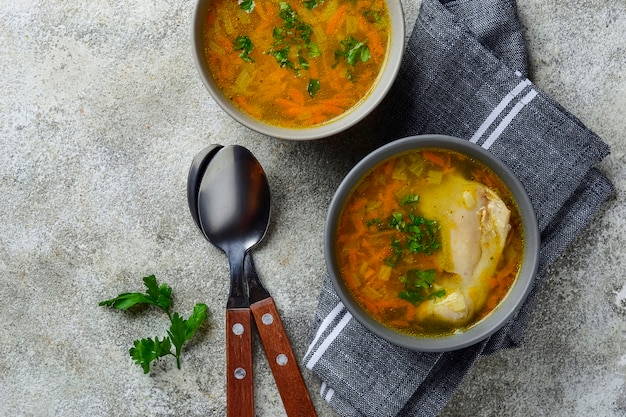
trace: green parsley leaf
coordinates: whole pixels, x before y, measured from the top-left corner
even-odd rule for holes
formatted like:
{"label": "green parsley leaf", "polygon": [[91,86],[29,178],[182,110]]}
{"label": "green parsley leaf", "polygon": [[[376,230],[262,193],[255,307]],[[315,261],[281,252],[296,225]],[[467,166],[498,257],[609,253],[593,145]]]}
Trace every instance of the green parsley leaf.
{"label": "green parsley leaf", "polygon": [[157,336],[153,339],[149,338],[134,341],[134,347],[129,350],[130,355],[137,365],[141,366],[145,374],[149,373],[150,369],[150,363],[162,357],[168,355],[172,355],[171,350],[171,345],[170,340],[166,337],[160,342]]}
{"label": "green parsley leaf", "polygon": [[273,27],[273,42],[271,48],[264,53],[274,56],[281,68],[286,68],[291,69],[295,72],[296,76],[300,76],[300,71],[309,69],[309,59],[321,56],[321,50],[317,44],[312,41],[313,31],[312,26],[303,21],[297,12],[287,3],[283,1],[279,3],[279,16],[283,21],[280,27]]}
{"label": "green parsley leaf", "polygon": [[406,225],[406,223],[403,219],[403,214],[398,212],[390,215],[388,219],[388,225],[392,228],[394,228],[400,231],[403,231]]}
{"label": "green parsley leaf", "polygon": [[304,57],[301,50],[299,51],[298,52],[298,62],[300,66],[301,69],[308,70],[309,68],[309,64],[308,60]]}
{"label": "green parsley leaf", "polygon": [[234,50],[239,51],[237,50],[243,51],[239,55],[244,62],[255,62],[254,58],[250,56],[250,52],[254,49],[254,45],[248,36],[243,35],[239,35],[234,39],[233,46]]}
{"label": "green parsley leaf", "polygon": [[[180,370],[180,357],[183,345],[190,340],[210,315],[206,304],[199,303],[195,305],[192,315],[186,321],[177,312],[171,315],[169,310],[172,304],[171,297],[172,289],[165,284],[159,286],[154,274],[143,279],[147,289],[146,294],[138,293],[122,293],[116,298],[100,302],[99,306],[108,306],[124,310],[139,304],[148,304],[157,306],[167,313],[171,323],[167,336],[161,340],[157,337],[138,340],[133,341],[133,347],[129,349],[129,353],[136,364],[141,366],[145,373],[149,373],[151,363],[164,356],[171,355],[176,358],[177,366]],[[175,352],[171,351],[174,344]]]}
{"label": "green parsley leaf", "polygon": [[288,68],[294,68],[294,64],[289,59],[289,48],[287,45],[286,47],[272,51],[272,54],[276,60],[280,65],[281,68],[285,67]]}
{"label": "green parsley leaf", "polygon": [[387,230],[394,229],[401,234],[395,233],[391,238],[391,243],[390,247],[392,252],[390,256],[384,259],[385,264],[394,268],[401,261],[406,252],[411,253],[424,253],[428,255],[441,248],[441,244],[439,240],[439,235],[440,225],[434,220],[430,220],[418,215],[414,214],[413,208],[419,201],[419,196],[415,194],[409,194],[401,198],[399,202],[401,206],[410,205],[411,207],[406,215],[399,211],[389,215],[385,224],[380,218],[365,220],[366,227],[377,226],[378,230]]}
{"label": "green parsley leaf", "polygon": [[320,88],[320,81],[317,79],[310,79],[307,87],[307,91],[310,97],[314,98]]}
{"label": "green parsley leaf", "polygon": [[255,6],[255,2],[252,0],[239,0],[239,2],[238,2],[241,9],[248,13],[250,13],[254,10]]}
{"label": "green parsley leaf", "polygon": [[169,315],[169,310],[172,304],[171,296],[172,290],[166,283],[159,286],[154,274],[143,278],[143,282],[147,288],[146,294],[138,293],[121,293],[115,298],[99,302],[99,306],[108,306],[122,310],[126,310],[136,305],[146,304],[158,307]]}
{"label": "green parsley leaf", "polygon": [[350,36],[339,42],[343,49],[335,51],[335,57],[337,60],[341,58],[345,58],[350,66],[354,66],[359,61],[366,63],[371,57],[370,51],[365,42],[361,42],[357,41],[354,37]]}
{"label": "green parsley leaf", "polygon": [[303,3],[306,8],[310,10],[311,10],[317,7],[322,3],[323,3],[323,0],[305,0]]}
{"label": "green parsley leaf", "polygon": [[185,320],[176,313],[172,316],[170,329],[168,331],[169,338],[175,347],[175,355],[178,367],[180,370],[180,354],[183,346],[188,340],[192,338],[195,333],[202,324],[207,318],[207,313],[208,307],[204,304],[196,304],[193,312],[189,319]]}
{"label": "green parsley leaf", "polygon": [[318,44],[313,42],[309,42],[306,46],[307,50],[307,55],[308,53],[309,58],[316,58],[321,56],[322,52]]}
{"label": "green parsley leaf", "polygon": [[291,29],[295,27],[298,19],[298,15],[296,11],[292,9],[290,5],[285,2],[279,2],[279,17],[284,21],[282,26],[287,29]]}
{"label": "green parsley leaf", "polygon": [[390,246],[392,251],[392,256],[385,258],[384,261],[385,264],[392,267],[396,267],[398,263],[402,258],[404,254],[404,248],[400,239],[392,237]]}
{"label": "green parsley leaf", "polygon": [[400,201],[401,206],[402,205],[406,205],[415,203],[419,202],[419,196],[415,194],[410,194],[403,196]]}

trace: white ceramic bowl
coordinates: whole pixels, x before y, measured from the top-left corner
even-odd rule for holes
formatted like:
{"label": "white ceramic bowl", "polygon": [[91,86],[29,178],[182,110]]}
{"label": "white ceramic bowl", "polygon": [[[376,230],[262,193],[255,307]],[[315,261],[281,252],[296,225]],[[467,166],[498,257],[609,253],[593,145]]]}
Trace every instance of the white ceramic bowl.
{"label": "white ceramic bowl", "polygon": [[[358,163],[343,180],[335,194],[330,205],[325,228],[325,256],[328,272],[338,295],[347,308],[358,321],[375,334],[395,344],[412,350],[433,352],[455,350],[472,345],[490,336],[503,326],[521,307],[531,288],[537,269],[539,253],[540,236],[534,211],[529,198],[521,183],[501,160],[479,146],[462,139],[438,135],[425,135],[401,139],[390,143],[374,151]],[[336,231],[345,202],[356,185],[378,163],[393,156],[410,150],[435,147],[449,149],[462,153],[489,166],[503,180],[510,190],[517,204],[522,219],[524,238],[523,260],[518,276],[506,296],[491,313],[464,331],[446,336],[426,337],[419,337],[398,332],[378,322],[363,309],[353,297],[346,286],[340,272],[335,255],[335,241]]]}
{"label": "white ceramic bowl", "polygon": [[300,128],[287,128],[271,125],[255,119],[239,109],[223,94],[212,77],[205,56],[203,38],[203,28],[206,20],[207,10],[212,0],[198,0],[193,18],[192,39],[193,53],[198,71],[203,82],[212,97],[220,107],[236,120],[249,128],[265,135],[281,139],[296,140],[308,140],[324,138],[340,133],[364,119],[382,100],[388,92],[398,73],[405,45],[405,23],[401,4],[399,0],[386,0],[391,22],[391,43],[383,70],[375,86],[368,96],[353,108],[343,115],[327,123],[312,127]]}

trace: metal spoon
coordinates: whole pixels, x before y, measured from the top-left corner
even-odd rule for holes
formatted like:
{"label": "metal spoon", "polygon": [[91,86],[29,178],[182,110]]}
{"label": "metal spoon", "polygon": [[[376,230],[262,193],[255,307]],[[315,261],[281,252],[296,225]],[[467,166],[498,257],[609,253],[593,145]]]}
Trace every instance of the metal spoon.
{"label": "metal spoon", "polygon": [[[236,193],[234,201],[251,204],[246,198],[248,191],[266,199],[267,207],[263,201],[258,202],[258,217],[255,228],[247,229],[245,218],[255,219],[254,210],[246,212],[239,225],[244,227],[237,231],[242,235],[259,237],[252,245],[258,243],[265,233],[269,216],[270,195],[266,177],[258,161],[245,148],[237,147],[222,149],[221,145],[210,145],[198,153],[192,162],[188,177],[188,202],[193,219],[208,239],[214,243],[213,234],[208,235],[204,225],[205,217],[211,215],[211,209],[204,213],[201,201],[207,198],[221,199],[216,193],[224,188],[228,182],[220,182],[222,187],[213,184],[205,186],[205,175],[215,179],[228,180],[238,185],[239,189],[231,188],[230,192]],[[262,284],[256,272],[251,253],[247,253],[244,257],[244,274],[248,284],[250,306],[281,397],[287,414],[291,416],[316,416],[314,408],[274,301]],[[252,367],[249,313],[247,313],[247,326],[245,320],[244,303],[238,295],[241,287],[233,271],[233,260],[231,264],[231,294],[227,311],[227,363],[227,409],[230,416],[250,416],[254,415],[252,376]],[[234,169],[225,162],[228,159],[239,161],[243,166]],[[207,168],[219,153],[217,160],[220,166],[206,173]],[[231,229],[237,222],[231,220],[232,224],[222,225],[222,229]],[[215,244],[229,254],[225,248],[222,235],[222,244]],[[216,231],[220,225],[212,224],[210,231]],[[229,342],[234,342],[238,350],[233,351]],[[249,238],[243,247],[251,248]],[[241,178],[248,178],[245,184],[241,184]],[[262,221],[265,217],[266,223],[262,228]],[[221,171],[220,176],[212,171]],[[255,171],[259,180],[254,180]],[[241,322],[235,320],[235,313]],[[222,230],[219,235],[226,233]]]}
{"label": "metal spoon", "polygon": [[[200,222],[198,211],[198,197],[201,181],[208,165],[218,151],[224,147],[222,145],[212,144],[204,148],[195,155],[192,161],[188,175],[187,188],[187,194],[188,204],[192,218],[200,230],[204,234]],[[270,297],[269,292],[265,289],[256,272],[251,251],[245,256],[244,272],[248,281],[249,301],[256,302],[263,300]]]}

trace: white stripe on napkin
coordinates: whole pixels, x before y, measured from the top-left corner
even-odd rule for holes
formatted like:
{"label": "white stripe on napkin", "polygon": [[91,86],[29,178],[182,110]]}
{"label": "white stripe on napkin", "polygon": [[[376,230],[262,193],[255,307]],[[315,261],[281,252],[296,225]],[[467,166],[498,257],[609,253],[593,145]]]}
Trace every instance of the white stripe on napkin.
{"label": "white stripe on napkin", "polygon": [[[326,382],[324,380],[321,385],[320,396],[325,399],[326,402],[330,402],[335,392],[333,388],[327,386]],[[328,391],[325,390],[328,388]]]}
{"label": "white stripe on napkin", "polygon": [[304,356],[308,356],[312,349],[315,345],[321,336],[331,323],[340,313],[344,308],[343,302],[339,302],[333,309],[326,317],[322,322],[319,327],[313,340]]}
{"label": "white stripe on napkin", "polygon": [[333,330],[320,345],[310,358],[306,365],[307,369],[312,369],[328,348],[331,344],[341,332],[348,323],[352,317],[351,313],[346,311],[344,316]]}
{"label": "white stripe on napkin", "polygon": [[525,88],[531,84],[531,80],[525,79],[519,83],[508,93],[504,97],[501,101],[493,110],[489,115],[483,122],[476,132],[474,133],[470,139],[470,142],[477,143],[480,138],[493,123],[504,110],[513,99],[522,92]]}
{"label": "white stripe on napkin", "polygon": [[532,88],[510,111],[503,119],[494,131],[490,135],[481,146],[485,149],[488,149],[502,133],[515,117],[522,109],[525,106],[533,100],[537,96],[537,92]]}
{"label": "white stripe on napkin", "polygon": [[326,402],[330,403],[331,400],[335,392],[333,388],[329,388],[329,389],[324,398]]}

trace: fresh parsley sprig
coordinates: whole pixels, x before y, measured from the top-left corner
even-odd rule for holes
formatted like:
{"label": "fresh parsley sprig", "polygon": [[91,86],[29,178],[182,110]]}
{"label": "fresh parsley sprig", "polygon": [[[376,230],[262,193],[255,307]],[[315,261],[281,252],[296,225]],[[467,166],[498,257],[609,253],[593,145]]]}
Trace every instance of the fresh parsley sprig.
{"label": "fresh parsley sprig", "polygon": [[98,306],[108,306],[122,310],[126,310],[136,305],[145,304],[152,305],[158,307],[166,313],[171,319],[170,309],[172,302],[171,298],[172,290],[166,283],[159,286],[155,276],[151,275],[143,278],[143,282],[147,289],[145,293],[122,293],[114,298],[100,302]]}
{"label": "fresh parsley sprig", "polygon": [[[188,319],[184,319],[176,312],[171,314],[170,309],[172,305],[172,289],[166,284],[159,285],[154,275],[142,278],[147,289],[145,293],[130,292],[122,293],[114,298],[100,302],[98,306],[107,306],[122,310],[127,310],[133,306],[148,305],[156,306],[167,314],[171,324],[166,336],[161,340],[157,337],[140,339],[133,342],[133,347],[129,349],[129,353],[136,364],[142,367],[144,373],[149,373],[151,363],[162,357],[170,355],[175,357],[178,369],[180,369],[180,358],[183,345],[193,337],[197,331],[208,318],[210,313],[206,304],[200,303],[196,304],[192,314]],[[171,351],[174,346],[174,352]]]}

